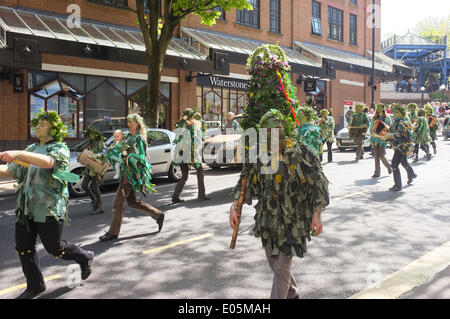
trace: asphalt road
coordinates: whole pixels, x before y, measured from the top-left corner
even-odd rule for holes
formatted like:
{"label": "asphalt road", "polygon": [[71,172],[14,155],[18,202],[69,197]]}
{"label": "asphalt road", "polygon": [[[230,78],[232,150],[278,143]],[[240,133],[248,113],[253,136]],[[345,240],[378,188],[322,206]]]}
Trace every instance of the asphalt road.
{"label": "asphalt road", "polygon": [[[186,202],[171,206],[171,197],[175,184],[163,179],[155,180],[158,192],[149,196],[146,200],[167,214],[162,232],[157,233],[157,226],[153,219],[127,207],[119,240],[102,243],[97,238],[108,229],[115,189],[111,186],[103,190],[105,214],[92,216],[89,199],[71,199],[69,212],[71,220],[70,226],[64,229],[63,238],[95,252],[94,270],[90,278],[76,288],[71,288],[73,263],[56,259],[47,254],[39,242],[38,248],[44,277],[48,277],[47,290],[40,298],[226,298],[269,298],[272,282],[272,273],[269,268],[259,239],[252,236],[254,209],[248,205],[244,207],[239,236],[235,250],[228,249],[232,232],[228,220],[228,211],[231,201],[229,194],[238,179],[239,171],[230,167],[217,170],[206,169],[206,188],[210,201],[197,202],[196,176],[192,172],[182,196]],[[355,162],[353,152],[335,152],[333,163],[323,165],[330,182],[331,203],[322,214],[324,233],[309,243],[308,253],[304,259],[294,258],[292,269],[301,289],[301,298],[347,298],[400,269],[450,240],[449,182],[450,178],[450,140],[438,142],[438,152],[429,163],[423,159],[412,165],[418,177],[413,184],[396,193],[388,192],[394,181],[382,165],[382,177],[373,180],[373,158],[366,153],[365,159]],[[25,282],[14,246],[14,196],[0,197],[0,298],[15,298],[22,290],[16,287]],[[406,172],[401,168],[402,180],[406,184]],[[392,158],[393,150],[387,150],[388,160]]]}

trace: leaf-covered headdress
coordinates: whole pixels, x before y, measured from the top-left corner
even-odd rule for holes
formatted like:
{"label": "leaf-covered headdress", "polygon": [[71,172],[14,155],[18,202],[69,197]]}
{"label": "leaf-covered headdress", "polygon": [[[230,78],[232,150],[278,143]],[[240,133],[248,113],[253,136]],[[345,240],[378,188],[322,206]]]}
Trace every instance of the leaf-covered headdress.
{"label": "leaf-covered headdress", "polygon": [[94,141],[101,140],[106,140],[106,139],[99,130],[91,126],[90,126],[83,131],[85,137],[90,137],[91,133],[94,137],[93,139]]}
{"label": "leaf-covered headdress", "polygon": [[295,122],[288,116],[282,114],[279,110],[275,109],[271,109],[263,115],[258,126],[258,128],[266,127],[266,125],[269,119],[273,119],[280,122],[282,125],[286,134],[286,136],[290,136],[291,137],[295,135]]}
{"label": "leaf-covered headdress", "polygon": [[311,122],[315,120],[317,120],[316,112],[315,111],[312,107],[308,106],[301,106],[303,107],[299,107],[297,111],[297,117],[299,118],[303,117],[305,118],[305,122]]}
{"label": "leaf-covered headdress", "polygon": [[405,106],[398,103],[394,103],[391,108],[391,110],[393,113],[398,112],[403,116],[401,117],[406,117],[406,110]]}
{"label": "leaf-covered headdress", "polygon": [[66,126],[59,116],[56,111],[43,111],[42,109],[38,109],[39,113],[36,113],[34,118],[31,121],[31,126],[34,127],[38,126],[39,121],[44,120],[50,123],[51,127],[50,134],[54,139],[55,141],[60,142],[67,136],[67,128]]}

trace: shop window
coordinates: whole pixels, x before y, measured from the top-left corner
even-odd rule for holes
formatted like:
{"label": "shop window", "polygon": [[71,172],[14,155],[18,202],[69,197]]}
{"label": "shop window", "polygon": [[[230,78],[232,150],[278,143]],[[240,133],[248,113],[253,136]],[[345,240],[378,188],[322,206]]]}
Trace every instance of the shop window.
{"label": "shop window", "polygon": [[126,80],[121,78],[108,78],[108,82],[111,84],[124,95],[126,94],[125,88],[126,84]]}
{"label": "shop window", "polygon": [[60,77],[71,86],[75,88],[79,91],[82,92],[84,92],[85,87],[84,89],[85,83],[84,84],[85,78],[85,76],[80,74],[60,73]]}
{"label": "shop window", "polygon": [[85,109],[86,126],[92,125],[95,126],[99,123],[105,122],[106,125],[108,122],[125,118],[125,96],[122,94],[110,84],[105,82],[87,94],[86,99],[86,111]]}
{"label": "shop window", "polygon": [[139,90],[146,86],[147,84],[147,82],[146,81],[134,80],[128,80],[127,83],[127,96],[133,95],[134,94]]}
{"label": "shop window", "polygon": [[28,73],[28,87],[29,89],[34,88],[44,83],[57,78],[57,73],[53,72],[37,71],[33,71]]}
{"label": "shop window", "polygon": [[209,121],[221,121],[222,101],[221,88],[212,88],[208,90],[204,90],[203,96],[204,98],[204,102],[202,110],[204,120]]}
{"label": "shop window", "polygon": [[87,76],[86,79],[86,91],[88,92],[94,89],[107,79],[105,77],[93,76]]}
{"label": "shop window", "polygon": [[260,25],[259,20],[259,0],[247,0],[247,2],[251,4],[253,8],[253,10],[249,10],[245,9],[241,10],[236,10],[236,22],[239,24],[247,26],[254,28],[259,28]]}
{"label": "shop window", "polygon": [[339,41],[343,41],[343,11],[335,8],[333,7],[328,7],[328,37],[335,40]]}

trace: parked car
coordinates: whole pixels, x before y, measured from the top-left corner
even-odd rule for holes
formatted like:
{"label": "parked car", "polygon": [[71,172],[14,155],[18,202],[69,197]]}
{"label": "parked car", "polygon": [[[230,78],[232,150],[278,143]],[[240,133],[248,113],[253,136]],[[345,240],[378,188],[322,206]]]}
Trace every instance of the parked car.
{"label": "parked car", "polygon": [[206,129],[206,136],[207,138],[222,134],[221,127],[221,122],[219,121],[205,121]]}
{"label": "parked car", "polygon": [[[356,148],[356,144],[354,142],[349,136],[348,128],[346,127],[345,127],[338,131],[336,135],[336,145],[340,151],[342,151],[349,148]],[[369,136],[365,136],[363,143],[363,145],[364,149],[368,151],[371,149],[370,138]],[[393,121],[393,116],[392,114],[388,114],[389,117],[391,121],[392,124]],[[370,121],[372,120],[373,114],[368,114],[369,120]]]}
{"label": "parked car", "polygon": [[447,117],[444,121],[442,127],[442,131],[444,138],[444,140],[448,140],[450,137],[450,117]]}
{"label": "parked car", "polygon": [[[223,166],[242,166],[242,161],[239,157],[239,152],[238,151],[241,144],[241,137],[242,135],[238,132],[231,134],[223,134],[227,132],[225,129],[224,132],[215,136],[207,138],[204,143],[203,154],[203,161],[210,167],[214,169],[218,169]],[[233,117],[233,120],[236,120],[241,124],[244,115],[240,114]]]}
{"label": "parked car", "polygon": [[[147,155],[152,166],[152,177],[168,176],[169,180],[176,182],[181,178],[181,170],[179,165],[174,164],[172,160],[175,147],[174,141],[175,137],[175,133],[165,129],[149,128],[147,138],[148,144]],[[78,157],[89,141],[85,140],[71,149],[70,156],[70,171],[81,176],[85,167],[77,161]],[[79,197],[87,195],[81,186],[82,182],[82,178],[76,183],[69,183],[68,186],[69,192],[72,197]],[[111,165],[104,175],[102,185],[117,184],[118,180],[113,178],[115,171]],[[111,136],[105,141],[105,146],[108,147],[113,144],[113,139],[112,132],[104,131],[103,134],[111,133]],[[128,133],[128,129],[123,129],[123,133]]]}

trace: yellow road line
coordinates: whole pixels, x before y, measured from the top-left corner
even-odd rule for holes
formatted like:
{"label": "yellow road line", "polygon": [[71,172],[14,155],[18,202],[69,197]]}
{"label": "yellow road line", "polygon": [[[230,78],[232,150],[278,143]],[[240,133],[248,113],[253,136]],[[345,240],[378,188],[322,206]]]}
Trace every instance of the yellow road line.
{"label": "yellow road line", "polygon": [[399,297],[405,293],[419,286],[436,274],[440,272],[450,265],[450,242],[447,242],[429,253],[418,259],[396,272],[388,276],[376,285],[370,287],[350,297],[350,299],[393,299]]}
{"label": "yellow road line", "polygon": [[148,250],[142,252],[142,254],[148,254],[154,252],[163,250],[174,247],[180,245],[188,243],[199,240],[213,236],[214,235],[209,233],[201,236],[196,237],[189,239],[173,243]]}
{"label": "yellow road line", "polygon": [[[21,289],[23,289],[27,287],[27,285],[28,284],[24,283],[22,284],[8,288],[1,290],[0,291],[0,295],[2,295],[11,292]],[[59,275],[56,275],[52,276],[44,278],[44,281],[47,282],[56,279],[63,278]]]}

